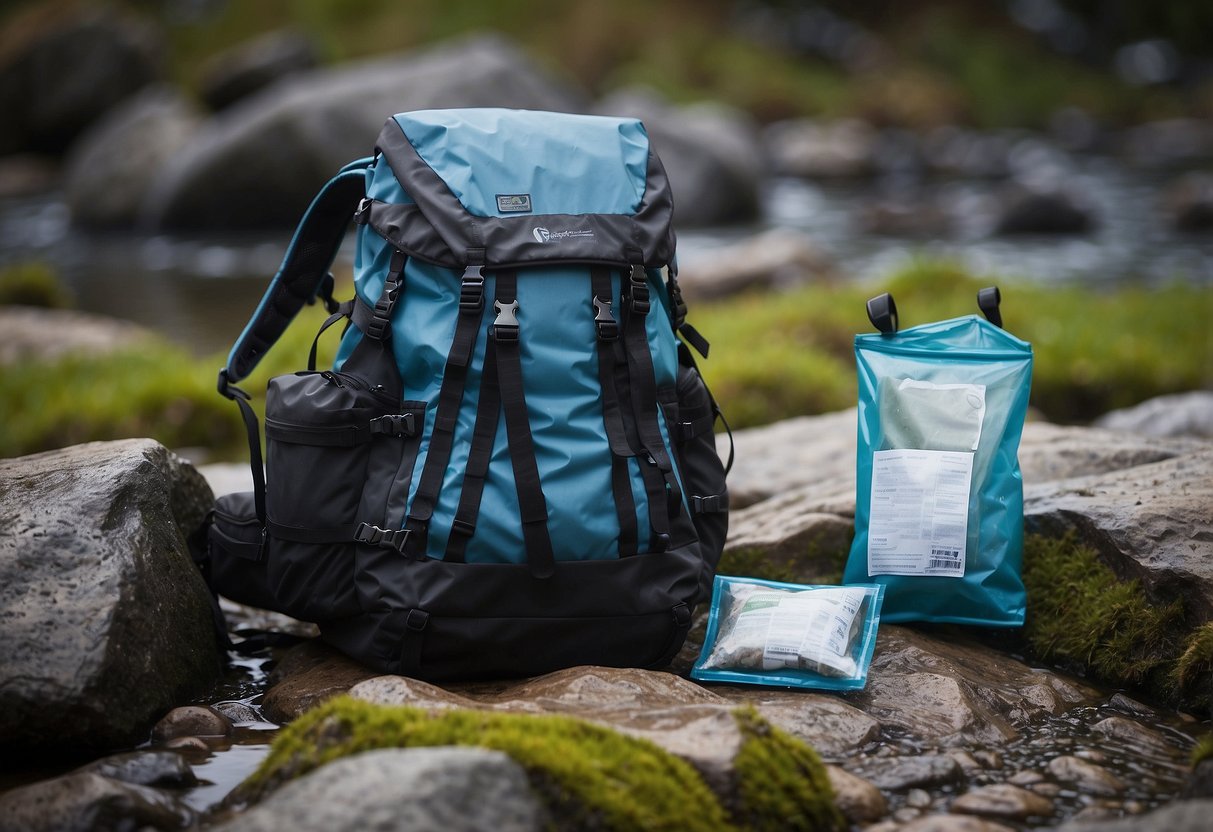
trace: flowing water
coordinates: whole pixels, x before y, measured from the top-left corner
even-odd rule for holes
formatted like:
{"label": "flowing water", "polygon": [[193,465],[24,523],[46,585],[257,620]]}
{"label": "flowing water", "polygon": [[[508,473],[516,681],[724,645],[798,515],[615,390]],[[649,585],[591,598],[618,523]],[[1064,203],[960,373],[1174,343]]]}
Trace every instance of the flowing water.
{"label": "flowing water", "polygon": [[[789,178],[770,179],[763,187],[763,218],[755,224],[709,229],[684,229],[679,233],[680,255],[685,263],[771,227],[801,230],[847,275],[875,281],[919,255],[956,258],[975,272],[997,274],[1001,279],[1080,284],[1093,287],[1130,283],[1150,285],[1177,280],[1213,287],[1213,235],[1180,234],[1170,228],[1162,205],[1163,175],[1127,168],[1099,156],[1073,160],[1065,180],[1086,195],[1098,225],[1087,234],[1006,238],[992,235],[1002,181],[984,179],[924,180],[908,185],[894,181],[812,181]],[[128,232],[99,233],[73,228],[61,195],[0,201],[0,265],[32,259],[47,261],[57,269],[83,309],[130,319],[161,331],[201,356],[226,349],[245,324],[278,264],[291,233],[161,236]],[[907,200],[921,211],[936,205],[947,220],[943,237],[916,239],[874,233],[865,227],[864,216],[873,205],[886,200]],[[352,236],[338,255],[341,264],[352,263]]]}

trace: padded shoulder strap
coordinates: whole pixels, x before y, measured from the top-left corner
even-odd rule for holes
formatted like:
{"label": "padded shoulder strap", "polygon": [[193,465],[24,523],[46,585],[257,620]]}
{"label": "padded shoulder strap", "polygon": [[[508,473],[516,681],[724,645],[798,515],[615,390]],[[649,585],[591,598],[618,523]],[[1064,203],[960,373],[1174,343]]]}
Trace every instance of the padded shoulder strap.
{"label": "padded shoulder strap", "polygon": [[272,347],[305,304],[312,302],[330,280],[329,270],[359,203],[365,196],[365,172],[372,159],[368,157],[348,164],[321,189],[301,219],[280,266],[252,317],[232,347],[225,367],[220,374],[220,390],[225,392],[226,384],[238,382],[249,375],[266,352]]}

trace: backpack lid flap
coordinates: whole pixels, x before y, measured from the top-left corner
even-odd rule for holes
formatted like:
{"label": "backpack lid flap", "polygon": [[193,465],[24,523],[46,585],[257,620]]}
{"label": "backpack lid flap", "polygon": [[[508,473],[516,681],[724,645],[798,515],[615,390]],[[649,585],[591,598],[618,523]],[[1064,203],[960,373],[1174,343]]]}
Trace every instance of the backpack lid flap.
{"label": "backpack lid flap", "polygon": [[[396,115],[386,123],[377,144],[396,180],[428,221],[429,233],[439,236],[460,265],[477,264],[495,266],[545,262],[639,263],[653,267],[666,265],[673,256],[672,201],[664,168],[649,147],[647,134],[639,120],[484,108],[423,111]],[[432,241],[396,239],[412,250],[434,249]],[[399,228],[396,237],[422,235],[426,229],[416,223],[411,235]]]}

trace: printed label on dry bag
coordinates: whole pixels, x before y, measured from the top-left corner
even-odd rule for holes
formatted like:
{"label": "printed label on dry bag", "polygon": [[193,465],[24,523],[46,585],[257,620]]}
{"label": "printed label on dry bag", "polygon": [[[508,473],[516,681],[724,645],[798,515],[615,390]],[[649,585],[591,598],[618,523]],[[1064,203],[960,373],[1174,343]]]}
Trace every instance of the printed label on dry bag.
{"label": "printed label on dry bag", "polygon": [[874,452],[873,457],[868,547],[868,575],[917,575],[959,577],[964,576],[970,492],[974,454],[965,452],[894,449]]}

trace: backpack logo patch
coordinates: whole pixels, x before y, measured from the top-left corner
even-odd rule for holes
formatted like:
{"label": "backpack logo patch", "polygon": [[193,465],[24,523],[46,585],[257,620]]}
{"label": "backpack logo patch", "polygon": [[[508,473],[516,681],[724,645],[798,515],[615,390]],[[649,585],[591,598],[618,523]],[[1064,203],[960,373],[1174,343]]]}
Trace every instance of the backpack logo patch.
{"label": "backpack logo patch", "polygon": [[496,197],[497,208],[499,212],[506,213],[529,213],[533,210],[531,196],[528,194],[497,194]]}
{"label": "backpack logo patch", "polygon": [[557,231],[553,231],[543,227],[535,227],[531,233],[538,243],[547,243],[572,238],[591,238],[595,237],[593,229],[580,229]]}

